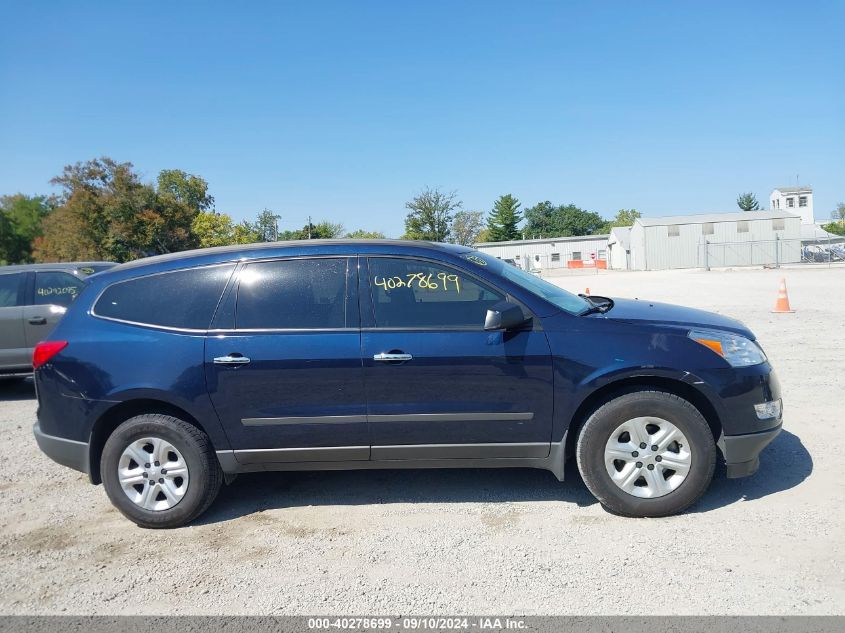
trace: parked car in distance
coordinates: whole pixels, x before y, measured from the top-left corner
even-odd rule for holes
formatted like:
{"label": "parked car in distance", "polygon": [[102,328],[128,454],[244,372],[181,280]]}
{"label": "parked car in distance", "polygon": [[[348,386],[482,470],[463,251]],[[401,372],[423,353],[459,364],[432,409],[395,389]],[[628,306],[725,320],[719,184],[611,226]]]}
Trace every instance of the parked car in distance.
{"label": "parked car in distance", "polygon": [[47,336],[83,287],[88,276],[116,265],[109,262],[74,262],[67,263],[0,266],[0,377],[28,375],[32,373],[32,356],[35,345]]}
{"label": "parked car in distance", "polygon": [[422,242],[334,240],[224,247],[155,257],[118,266],[91,279],[48,339],[36,347],[33,360],[39,407],[34,433],[42,450],[59,463],[87,473],[126,517],[144,527],[176,527],[192,521],[210,506],[223,483],[240,473],[256,471],[397,468],[525,467],[547,469],[562,481],[565,461],[574,457],[588,489],[613,513],[653,518],[681,512],[699,499],[711,481],[719,452],[727,465],[728,478],[755,473],[760,452],[781,430],[781,392],[775,374],[752,332],[736,320],[708,312],[646,301],[576,296],[536,276],[467,247]]}

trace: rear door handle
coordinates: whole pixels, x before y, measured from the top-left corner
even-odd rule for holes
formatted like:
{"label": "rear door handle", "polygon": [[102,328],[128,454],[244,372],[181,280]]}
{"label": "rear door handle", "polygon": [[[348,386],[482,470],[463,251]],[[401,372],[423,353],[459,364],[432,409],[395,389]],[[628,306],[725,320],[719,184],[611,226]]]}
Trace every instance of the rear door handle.
{"label": "rear door handle", "polygon": [[47,323],[46,317],[40,316],[35,316],[28,319],[28,322],[33,325],[43,325]]}
{"label": "rear door handle", "polygon": [[381,353],[373,355],[373,361],[408,361],[413,359],[413,356],[411,354],[401,353]]}
{"label": "rear door handle", "polygon": [[250,358],[248,358],[238,354],[231,354],[226,356],[216,357],[212,360],[214,364],[227,365],[244,365],[250,363]]}

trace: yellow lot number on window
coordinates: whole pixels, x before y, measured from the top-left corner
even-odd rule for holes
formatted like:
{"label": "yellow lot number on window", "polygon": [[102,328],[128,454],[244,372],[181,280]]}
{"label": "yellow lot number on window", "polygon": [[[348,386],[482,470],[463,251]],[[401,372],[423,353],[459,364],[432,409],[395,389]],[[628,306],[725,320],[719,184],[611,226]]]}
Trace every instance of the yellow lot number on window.
{"label": "yellow lot number on window", "polygon": [[375,276],[373,281],[375,285],[383,288],[387,291],[397,288],[415,288],[426,290],[439,291],[450,291],[461,292],[460,281],[458,275],[441,272],[436,274],[430,273],[416,272],[418,273],[407,273],[404,278],[399,275],[387,278],[383,277]]}

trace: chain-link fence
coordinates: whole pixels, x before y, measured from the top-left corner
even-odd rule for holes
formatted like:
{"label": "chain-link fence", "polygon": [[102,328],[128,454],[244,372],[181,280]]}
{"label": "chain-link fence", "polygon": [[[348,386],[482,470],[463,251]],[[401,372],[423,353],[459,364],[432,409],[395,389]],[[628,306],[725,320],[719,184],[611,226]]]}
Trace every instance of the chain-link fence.
{"label": "chain-link fence", "polygon": [[819,239],[810,241],[804,240],[802,246],[802,261],[809,263],[829,263],[845,261],[845,238],[840,238],[836,240],[831,238],[827,239]]}
{"label": "chain-link fence", "polygon": [[707,242],[699,245],[699,267],[708,268],[751,266],[778,266],[782,264],[807,262],[812,263],[829,263],[845,261],[845,238],[835,238],[820,239],[813,240],[789,239],[715,243]]}

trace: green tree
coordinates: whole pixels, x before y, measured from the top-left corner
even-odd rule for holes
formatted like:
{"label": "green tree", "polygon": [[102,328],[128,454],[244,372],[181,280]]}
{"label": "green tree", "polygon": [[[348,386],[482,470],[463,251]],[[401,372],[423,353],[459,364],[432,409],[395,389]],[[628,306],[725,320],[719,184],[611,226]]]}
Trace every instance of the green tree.
{"label": "green tree", "polygon": [[557,236],[559,229],[556,222],[555,215],[557,207],[549,201],[542,201],[525,210],[526,225],[523,232],[529,239],[534,238]]}
{"label": "green tree", "polygon": [[[33,255],[37,261],[64,261],[78,259],[102,259],[125,261],[145,254],[150,233],[156,229],[155,192],[152,186],[143,184],[129,163],[120,163],[106,157],[66,166],[61,174],[50,181],[62,188],[59,208],[44,221],[42,237],[35,240]],[[144,236],[137,236],[138,231],[142,231]]]}
{"label": "green tree", "polygon": [[590,235],[599,233],[606,227],[606,222],[599,214],[581,209],[573,204],[555,206],[549,200],[539,203],[525,211],[526,224],[525,233],[530,238]]}
{"label": "green tree", "polygon": [[518,240],[521,236],[518,226],[522,219],[520,210],[521,203],[510,194],[500,196],[495,202],[487,218],[487,239],[492,242]]}
{"label": "green tree", "polygon": [[55,209],[55,201],[43,196],[28,196],[21,194],[0,197],[0,262],[9,263],[32,263],[32,242],[42,234],[42,226],[44,219]]}
{"label": "green tree", "polygon": [[755,195],[750,192],[746,192],[739,195],[737,199],[737,205],[741,210],[746,212],[760,210],[760,205]]}
{"label": "green tree", "polygon": [[252,229],[258,235],[259,241],[268,242],[278,241],[280,238],[278,226],[278,222],[282,217],[265,208],[258,215],[255,222],[251,225]]}
{"label": "green tree", "polygon": [[606,222],[605,226],[601,228],[600,233],[609,233],[612,228],[617,227],[628,227],[633,226],[635,220],[641,217],[641,213],[634,209],[620,209],[614,218]]}
{"label": "green tree", "polygon": [[633,226],[635,220],[642,217],[641,213],[635,209],[620,209],[614,218],[609,223],[611,227],[624,227]]}
{"label": "green tree", "polygon": [[197,246],[197,241],[192,230],[193,219],[212,204],[213,200],[207,193],[207,182],[178,170],[162,170],[157,183],[159,187],[141,182],[131,163],[120,163],[105,157],[66,166],[61,175],[50,181],[62,188],[59,208],[43,221],[43,236],[34,240],[33,257],[38,261],[65,261],[79,259],[106,259],[120,262],[151,254],[174,252]]}
{"label": "green tree", "polygon": [[367,231],[363,229],[358,229],[348,233],[344,236],[350,239],[385,239],[385,235],[381,232],[377,231]]}
{"label": "green tree", "polygon": [[232,244],[247,244],[259,242],[259,236],[252,225],[247,221],[243,221],[233,226]]}
{"label": "green tree", "polygon": [[209,247],[251,243],[260,241],[258,235],[249,223],[245,222],[236,225],[228,214],[223,214],[212,211],[202,211],[194,219],[192,225],[192,231],[200,247],[204,248]]}
{"label": "green tree", "polygon": [[[310,226],[310,239],[331,239],[341,237],[345,232],[345,227],[340,223],[334,223],[324,220]],[[306,234],[305,239],[309,239]],[[306,229],[309,227],[306,224]]]}
{"label": "green tree", "polygon": [[162,170],[159,174],[157,180],[157,191],[159,198],[166,202],[183,204],[197,212],[204,212],[214,207],[214,199],[208,192],[208,183],[203,179],[180,170]]}
{"label": "green tree", "polygon": [[455,213],[452,224],[451,231],[451,242],[466,246],[471,246],[479,241],[479,236],[483,229],[483,211],[474,211],[460,210]]}
{"label": "green tree", "polygon": [[406,217],[404,239],[415,240],[426,240],[438,242],[448,241],[451,231],[451,224],[454,213],[462,208],[462,202],[457,199],[457,192],[442,192],[437,189],[426,188],[404,206],[410,211]]}
{"label": "green tree", "polygon": [[189,174],[181,170],[162,170],[157,177],[153,209],[144,213],[144,218],[148,223],[147,227],[137,227],[137,235],[147,237],[140,241],[139,246],[148,252],[162,253],[178,251],[199,246],[192,230],[193,223],[198,214],[213,209],[214,199],[208,192],[208,183],[201,177]]}
{"label": "green tree", "polygon": [[823,229],[831,233],[839,235],[845,235],[845,202],[838,203],[836,209],[831,214],[831,222],[822,226]]}
{"label": "green tree", "polygon": [[304,225],[302,229],[296,230],[288,230],[281,233],[279,238],[283,240],[331,239],[340,237],[344,234],[345,230],[343,225],[339,223],[333,223],[325,220],[315,224],[310,221]]}

